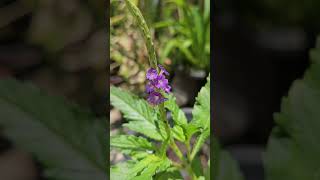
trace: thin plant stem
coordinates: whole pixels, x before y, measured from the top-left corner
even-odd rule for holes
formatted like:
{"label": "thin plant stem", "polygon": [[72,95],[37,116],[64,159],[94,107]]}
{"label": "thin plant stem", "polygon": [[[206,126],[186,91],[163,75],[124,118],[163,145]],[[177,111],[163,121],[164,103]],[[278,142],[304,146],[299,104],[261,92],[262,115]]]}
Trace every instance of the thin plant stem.
{"label": "thin plant stem", "polygon": [[187,157],[189,162],[191,162],[192,161],[191,156],[191,152],[190,141],[188,138],[185,144],[187,149]]}
{"label": "thin plant stem", "polygon": [[151,34],[146,22],[137,6],[130,0],[125,0],[125,2],[130,12],[136,20],[138,27],[140,30],[145,40],[148,52],[150,66],[158,70],[157,63],[156,53],[153,42],[151,36]]}

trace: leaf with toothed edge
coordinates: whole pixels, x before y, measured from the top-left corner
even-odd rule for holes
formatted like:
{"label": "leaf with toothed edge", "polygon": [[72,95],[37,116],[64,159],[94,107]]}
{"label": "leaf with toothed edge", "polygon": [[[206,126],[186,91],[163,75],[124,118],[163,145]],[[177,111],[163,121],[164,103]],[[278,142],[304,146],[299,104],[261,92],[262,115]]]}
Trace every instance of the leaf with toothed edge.
{"label": "leaf with toothed edge", "polygon": [[283,98],[281,108],[281,112],[275,114],[275,118],[276,126],[273,130],[270,137],[264,159],[264,162],[266,169],[267,180],[295,180],[308,179],[313,180],[320,179],[320,168],[319,163],[320,159],[318,155],[320,151],[320,113],[319,109],[320,103],[320,36],[318,39],[316,48],[310,51],[311,65],[304,75],[303,79],[295,81],[290,89],[287,97]]}
{"label": "leaf with toothed edge", "polygon": [[11,79],[4,79],[0,81],[0,123],[3,128],[3,132],[16,146],[33,154],[36,159],[45,166],[44,173],[45,177],[66,180],[106,179],[105,164],[107,161],[106,149],[107,135],[104,128],[106,124],[104,119],[98,119],[92,114],[72,104],[67,103],[63,98],[50,96],[41,91],[29,83],[24,83]]}

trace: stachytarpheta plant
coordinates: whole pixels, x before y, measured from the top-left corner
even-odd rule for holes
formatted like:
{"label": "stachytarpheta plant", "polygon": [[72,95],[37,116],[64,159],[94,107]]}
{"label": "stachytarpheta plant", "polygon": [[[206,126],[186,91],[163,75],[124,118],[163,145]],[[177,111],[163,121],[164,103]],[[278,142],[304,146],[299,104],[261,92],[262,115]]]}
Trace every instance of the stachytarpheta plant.
{"label": "stachytarpheta plant", "polygon": [[[193,117],[189,122],[183,111],[179,108],[173,95],[167,77],[169,74],[163,66],[158,64],[154,47],[149,30],[142,15],[137,7],[129,0],[124,0],[132,15],[134,16],[145,39],[151,68],[147,72],[146,77],[147,81],[146,88],[147,97],[146,100],[138,97],[129,92],[113,86],[111,87],[110,96],[111,104],[118,109],[124,114],[124,118],[129,122],[122,125],[138,134],[132,135],[121,135],[111,136],[110,146],[131,157],[128,161],[119,163],[111,167],[111,173],[110,178],[115,180],[144,179],[184,179],[183,175],[196,179],[208,179],[210,175],[209,168],[201,168],[201,163],[199,159],[196,155],[210,135],[210,77],[207,78],[207,83],[200,91],[197,98],[192,113]],[[169,158],[167,153],[171,149],[180,160],[174,161]],[[171,112],[172,122],[167,119],[167,112]],[[183,149],[178,147],[177,142],[184,145]],[[195,142],[191,143],[191,138],[195,138]]]}

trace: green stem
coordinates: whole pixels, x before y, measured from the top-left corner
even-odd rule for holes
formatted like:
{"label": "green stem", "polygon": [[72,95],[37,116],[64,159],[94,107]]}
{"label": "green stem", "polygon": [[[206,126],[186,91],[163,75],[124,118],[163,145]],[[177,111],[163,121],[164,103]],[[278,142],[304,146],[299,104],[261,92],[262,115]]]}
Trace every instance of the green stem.
{"label": "green stem", "polygon": [[174,152],[178,157],[184,164],[188,161],[185,160],[185,158],[180,150],[177,146],[175,142],[173,140],[170,144],[170,146]]}
{"label": "green stem", "polygon": [[146,22],[137,6],[130,0],[125,0],[127,6],[130,12],[136,20],[138,24],[138,28],[139,28],[146,42],[147,50],[148,50],[149,60],[150,66],[158,70],[157,64],[157,60],[156,53],[153,42],[151,36],[151,34]]}
{"label": "green stem", "polygon": [[192,161],[191,156],[191,152],[190,141],[191,140],[187,139],[186,144],[185,143],[187,150],[187,157],[189,162],[191,162]]}
{"label": "green stem", "polygon": [[[191,166],[191,162],[190,160],[189,162],[189,158],[188,159],[188,160],[184,158],[186,157],[184,156],[183,155],[180,150],[177,146],[175,142],[173,141],[170,145],[170,146],[182,162],[183,165],[188,172],[190,176],[191,176],[193,180],[196,180],[197,178],[197,177],[193,170]],[[188,157],[190,154],[190,150],[187,150]]]}
{"label": "green stem", "polygon": [[161,153],[163,157],[164,156],[167,148],[169,146],[167,145],[171,143],[171,132],[170,127],[167,120],[166,115],[165,109],[163,104],[160,104],[159,107],[160,114],[161,118],[160,118],[164,124],[165,126],[166,135],[167,139],[166,140],[162,145]]}

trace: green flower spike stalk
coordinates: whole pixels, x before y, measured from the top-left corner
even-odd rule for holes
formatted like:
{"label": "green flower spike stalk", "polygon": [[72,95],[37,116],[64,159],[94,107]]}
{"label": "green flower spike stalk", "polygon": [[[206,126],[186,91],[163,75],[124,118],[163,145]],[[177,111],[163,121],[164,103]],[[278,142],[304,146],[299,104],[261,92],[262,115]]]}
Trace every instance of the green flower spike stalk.
{"label": "green flower spike stalk", "polygon": [[157,69],[158,72],[159,70],[159,69],[157,65],[157,61],[156,54],[150,31],[140,11],[136,5],[132,2],[129,0],[125,0],[127,7],[132,15],[134,16],[138,24],[138,26],[141,31],[144,38],[145,39],[149,57],[149,62],[151,67]]}
{"label": "green flower spike stalk", "polygon": [[[138,28],[139,28],[145,40],[148,52],[150,66],[155,69],[159,72],[160,71],[158,66],[156,54],[150,31],[140,11],[136,5],[132,2],[129,0],[125,0],[126,5],[130,12],[134,17],[136,20],[138,24]],[[186,168],[190,175],[193,179],[196,179],[196,176],[191,167],[189,160],[185,159],[182,153],[178,147],[177,146],[171,134],[171,130],[168,121],[166,117],[166,111],[163,103],[158,106],[159,110],[161,113],[161,120],[164,122],[165,126],[165,130],[167,135],[167,139],[162,145],[161,150],[160,152],[162,157],[164,157],[166,153],[167,147],[169,145],[175,153],[180,159],[183,163],[183,165],[182,166]]]}

